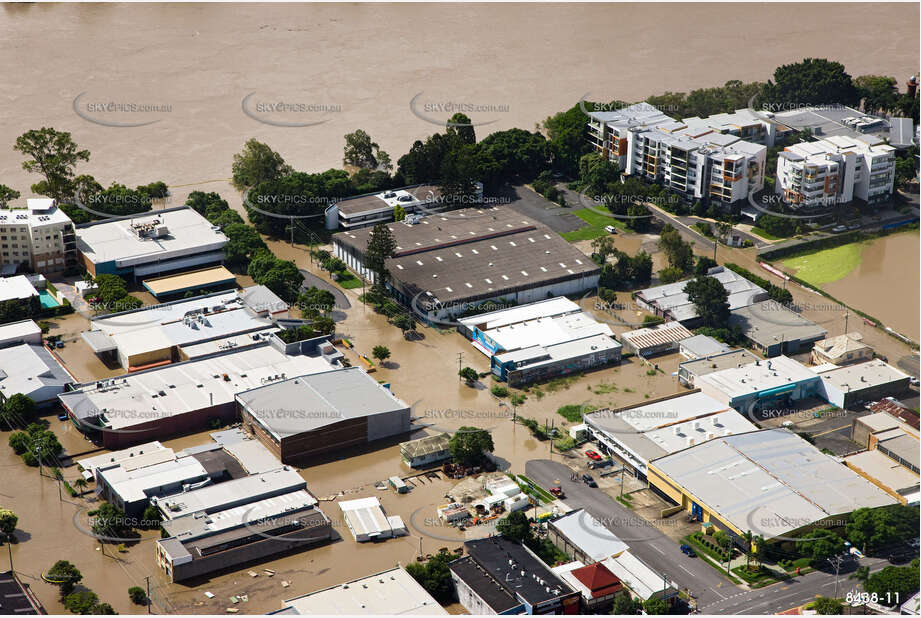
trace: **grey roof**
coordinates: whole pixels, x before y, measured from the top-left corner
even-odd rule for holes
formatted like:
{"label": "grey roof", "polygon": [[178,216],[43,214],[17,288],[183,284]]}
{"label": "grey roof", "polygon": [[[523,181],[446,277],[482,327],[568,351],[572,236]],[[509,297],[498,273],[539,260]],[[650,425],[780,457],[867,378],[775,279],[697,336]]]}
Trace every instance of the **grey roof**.
{"label": "grey roof", "polygon": [[695,335],[695,336],[685,339],[680,342],[680,346],[697,357],[704,357],[723,353],[730,350],[729,346],[707,335]]}
{"label": "grey roof", "polygon": [[408,409],[407,405],[358,367],[352,367],[297,377],[273,383],[237,394],[236,400],[269,431],[278,438],[282,438],[321,428],[341,421]]}
{"label": "grey roof", "polygon": [[714,439],[655,460],[650,465],[660,470],[685,491],[696,497],[697,501],[740,530],[749,530],[768,539],[782,535],[832,516],[843,515],[862,507],[876,507],[894,504],[896,500],[848,468],[787,429],[778,428],[755,431]]}
{"label": "grey roof", "polygon": [[607,528],[604,524],[593,517],[586,511],[578,509],[550,522],[549,526],[557,530],[588,557],[595,561],[600,561],[613,555],[618,555],[628,549],[628,545]]}
{"label": "grey roof", "polygon": [[402,452],[407,456],[412,458],[435,453],[439,453],[449,449],[450,435],[446,433],[439,433],[433,435],[401,443],[400,446]]}
{"label": "grey roof", "polygon": [[167,520],[174,519],[201,511],[210,512],[221,510],[273,496],[306,488],[306,482],[296,470],[285,467],[271,471],[244,477],[169,496],[158,500],[158,505]]}
{"label": "grey roof", "polygon": [[379,196],[386,193],[401,191],[405,191],[419,200],[425,200],[433,195],[437,198],[441,196],[441,189],[435,185],[420,184],[360,195],[338,201],[336,205],[341,213],[348,215],[353,215],[376,210],[393,208]]}
{"label": "grey roof", "polygon": [[778,344],[782,341],[802,341],[819,340],[826,337],[827,331],[813,322],[773,300],[765,300],[754,304],[733,309],[729,321],[730,326],[740,326],[747,338],[763,346]]}
{"label": "grey roof", "polygon": [[737,368],[752,363],[759,358],[747,350],[741,349],[736,349],[719,354],[701,358],[686,361],[679,364],[679,369],[684,368],[691,374],[695,376],[701,376],[724,369],[731,368]]}
{"label": "grey roof", "polygon": [[263,285],[254,285],[243,289],[238,293],[245,305],[254,311],[258,312],[267,311],[271,313],[288,310],[289,305],[267,287]]}
{"label": "grey roof", "polygon": [[[685,289],[690,280],[683,280],[676,282],[653,287],[636,292],[635,296],[642,301],[656,308],[663,313],[678,321],[695,320],[698,316],[695,305],[690,301]],[[732,270],[720,266],[709,269],[707,275],[718,280],[728,292],[728,302],[731,309],[744,307],[767,297],[767,292],[762,288],[751,282]]]}

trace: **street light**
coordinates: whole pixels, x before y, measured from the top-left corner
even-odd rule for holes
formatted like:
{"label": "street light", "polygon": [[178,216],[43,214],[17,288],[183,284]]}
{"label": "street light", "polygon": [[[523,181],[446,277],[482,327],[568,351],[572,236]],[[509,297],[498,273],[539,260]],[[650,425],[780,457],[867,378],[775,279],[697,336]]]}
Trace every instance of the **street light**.
{"label": "street light", "polygon": [[845,556],[841,555],[837,555],[835,556],[826,558],[827,562],[835,569],[835,592],[833,598],[837,599],[838,597],[839,572],[841,567],[844,562]]}

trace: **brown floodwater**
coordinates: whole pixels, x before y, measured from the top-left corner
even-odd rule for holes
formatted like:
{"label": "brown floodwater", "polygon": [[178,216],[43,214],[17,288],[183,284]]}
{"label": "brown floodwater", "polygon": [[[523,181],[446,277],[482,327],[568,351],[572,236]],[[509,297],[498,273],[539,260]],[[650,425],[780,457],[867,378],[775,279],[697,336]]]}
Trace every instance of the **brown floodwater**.
{"label": "brown floodwater", "polygon": [[920,338],[918,306],[920,273],[918,259],[920,247],[918,231],[914,231],[884,236],[862,244],[860,264],[844,278],[824,285],[823,289],[843,302],[879,319],[886,325],[916,341]]}
{"label": "brown floodwater", "polygon": [[[640,100],[648,95],[721,85],[728,80],[767,80],[777,66],[811,56],[841,60],[851,75],[892,74],[900,84],[917,71],[918,15],[915,5],[898,3],[797,4],[796,18],[778,22],[778,9],[770,4],[330,4],[27,4],[5,4],[0,11],[0,54],[15,71],[5,71],[3,138],[0,179],[27,196],[36,177],[21,169],[21,156],[9,149],[16,135],[46,125],[71,132],[79,145],[93,154],[76,172],[92,174],[105,185],[115,181],[132,186],[160,179],[172,186],[171,204],[179,204],[192,189],[219,190],[227,199],[240,200],[227,183],[232,157],[249,137],[271,144],[296,170],[317,171],[341,165],[344,133],[363,127],[395,161],[417,140],[442,129],[450,113],[438,113],[438,105],[457,104],[490,110],[470,113],[480,135],[513,127],[530,129],[549,115],[572,106],[586,94],[593,100]],[[273,101],[308,111],[258,112]],[[79,110],[97,121],[145,126],[102,126],[75,114],[74,99]],[[320,122],[311,126],[279,127],[277,122]],[[124,111],[130,105],[155,106],[158,111]],[[255,92],[246,108],[268,125],[244,113],[244,97]],[[418,116],[411,111],[410,102],[419,93]],[[726,49],[740,50],[726,64]],[[107,112],[109,102],[123,111]]]}

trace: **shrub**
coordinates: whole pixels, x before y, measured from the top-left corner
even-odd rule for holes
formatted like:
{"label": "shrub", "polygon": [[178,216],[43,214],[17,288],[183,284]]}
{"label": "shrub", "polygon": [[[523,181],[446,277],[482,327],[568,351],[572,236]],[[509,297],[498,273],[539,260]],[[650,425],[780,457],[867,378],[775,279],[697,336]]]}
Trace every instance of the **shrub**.
{"label": "shrub", "polygon": [[498,385],[492,385],[491,392],[494,396],[502,398],[506,397],[510,394],[506,387]]}
{"label": "shrub", "polygon": [[144,589],[138,586],[133,586],[128,589],[128,593],[129,597],[134,604],[143,606],[147,604],[147,597],[146,593]]}

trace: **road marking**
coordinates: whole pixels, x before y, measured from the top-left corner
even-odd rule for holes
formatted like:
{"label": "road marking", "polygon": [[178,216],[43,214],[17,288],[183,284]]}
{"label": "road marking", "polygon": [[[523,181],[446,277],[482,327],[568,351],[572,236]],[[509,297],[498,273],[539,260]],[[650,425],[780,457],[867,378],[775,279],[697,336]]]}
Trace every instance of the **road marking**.
{"label": "road marking", "polygon": [[682,565],[679,565],[679,569],[680,568],[693,577],[694,575],[692,572]]}
{"label": "road marking", "polygon": [[849,428],[852,426],[850,425],[846,425],[837,428],[814,434],[813,434],[812,438],[818,437],[839,431],[843,429]]}
{"label": "road marking", "polygon": [[665,555],[665,552],[654,545],[651,545],[651,547],[660,553],[660,554]]}
{"label": "road marking", "polygon": [[[721,597],[721,599],[725,600],[727,597],[714,588],[711,588],[717,595]],[[720,586],[723,584],[719,584]]]}

